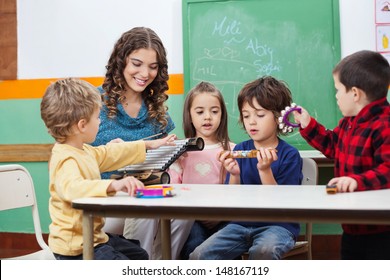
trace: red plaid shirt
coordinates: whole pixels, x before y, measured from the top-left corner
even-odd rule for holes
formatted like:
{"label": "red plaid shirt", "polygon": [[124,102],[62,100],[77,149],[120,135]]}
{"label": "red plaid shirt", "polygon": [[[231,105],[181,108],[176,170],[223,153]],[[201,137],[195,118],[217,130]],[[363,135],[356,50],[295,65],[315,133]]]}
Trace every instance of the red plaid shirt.
{"label": "red plaid shirt", "polygon": [[[362,109],[356,117],[346,117],[341,119],[338,126],[333,130],[327,130],[313,118],[305,129],[300,130],[302,137],[312,146],[323,153],[327,157],[331,159],[335,159],[334,173],[335,177],[347,176],[353,178],[357,181],[358,185],[357,191],[362,191],[384,189],[390,189],[390,109],[389,102],[384,98],[371,103]],[[344,232],[351,234],[369,234],[390,231],[390,226],[380,225],[358,225],[342,224]]]}

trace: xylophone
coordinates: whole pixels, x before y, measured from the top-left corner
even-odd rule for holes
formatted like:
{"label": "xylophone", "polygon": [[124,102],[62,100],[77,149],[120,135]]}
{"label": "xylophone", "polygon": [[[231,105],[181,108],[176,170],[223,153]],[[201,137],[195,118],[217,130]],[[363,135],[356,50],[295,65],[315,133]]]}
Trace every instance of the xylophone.
{"label": "xylophone", "polygon": [[182,140],[174,140],[175,146],[161,146],[160,148],[152,150],[148,150],[146,154],[146,158],[144,162],[139,164],[129,165],[118,170],[119,174],[116,174],[114,178],[117,179],[129,176],[133,176],[144,183],[145,185],[160,184],[170,184],[170,176],[166,171],[170,165],[178,159],[184,152],[195,151],[201,151],[204,147],[204,140],[200,137],[195,138],[190,138]]}

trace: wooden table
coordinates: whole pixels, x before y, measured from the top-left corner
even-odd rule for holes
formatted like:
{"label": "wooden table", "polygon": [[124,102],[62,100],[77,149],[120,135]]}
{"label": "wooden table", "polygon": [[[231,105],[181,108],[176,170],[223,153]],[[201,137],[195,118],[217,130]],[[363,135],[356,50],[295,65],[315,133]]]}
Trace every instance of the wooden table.
{"label": "wooden table", "polygon": [[74,200],[72,204],[74,208],[83,210],[83,236],[84,240],[83,255],[84,259],[93,259],[93,216],[118,217],[153,218],[160,218],[162,229],[162,248],[163,259],[171,259],[170,236],[170,219],[191,219],[257,221],[311,222],[324,223],[386,224],[390,224],[390,189],[373,191],[346,193],[340,193],[333,195],[326,194],[325,186],[278,186],[256,185],[173,185],[176,196],[168,198],[135,198],[121,193],[113,197],[97,198],[83,198]]}

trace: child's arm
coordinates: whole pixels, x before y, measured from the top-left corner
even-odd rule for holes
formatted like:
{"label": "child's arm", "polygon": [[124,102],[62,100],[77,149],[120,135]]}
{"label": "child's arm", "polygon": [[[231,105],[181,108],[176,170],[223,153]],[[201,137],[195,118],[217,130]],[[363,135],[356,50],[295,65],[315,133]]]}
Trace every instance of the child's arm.
{"label": "child's arm", "polygon": [[295,122],[298,124],[300,124],[300,127],[303,129],[307,127],[310,122],[311,118],[311,117],[308,112],[308,111],[301,107],[299,107],[301,110],[300,114],[298,111],[293,111],[292,113],[294,117]]}
{"label": "child's arm", "polygon": [[237,162],[234,158],[230,157],[229,158],[230,152],[231,151],[227,151],[220,154],[218,159],[222,164],[226,171],[230,173],[229,184],[240,184],[240,170],[239,166]]}
{"label": "child's arm", "polygon": [[114,139],[113,139],[106,144],[111,143],[122,143],[125,141],[120,138],[116,138]]}
{"label": "child's arm", "polygon": [[[342,180],[342,188],[347,189],[346,191],[361,191],[385,189],[390,189],[390,127],[389,123],[386,119],[382,119],[372,124],[373,130],[370,136],[370,140],[371,148],[367,148],[367,151],[374,151],[371,157],[363,156],[359,153],[356,153],[355,157],[361,161],[361,164],[365,164],[364,171],[345,174],[347,177],[341,177],[332,179],[330,183],[336,182],[338,186]],[[344,187],[346,185],[349,187]]]}
{"label": "child's arm", "polygon": [[140,181],[132,176],[127,176],[122,179],[118,180],[113,180],[107,189],[107,194],[114,192],[122,191],[127,193],[131,196],[134,196],[136,190],[138,189],[142,189],[145,185]]}
{"label": "child's arm", "polygon": [[313,118],[309,114],[304,108],[300,107],[301,113],[293,111],[295,122],[300,124],[300,134],[311,146],[320,151],[327,157],[333,159],[335,155],[335,142],[337,138],[338,140],[339,127],[334,128],[333,131],[327,129]]}
{"label": "child's arm", "polygon": [[167,170],[170,176],[170,183],[173,184],[182,184],[183,172],[183,168],[181,164],[181,160],[182,158],[180,157],[170,166],[168,170]]}
{"label": "child's arm", "polygon": [[51,192],[55,192],[62,199],[66,201],[71,201],[74,199],[82,197],[103,197],[109,195],[113,195],[118,191],[124,191],[133,196],[135,189],[143,188],[144,184],[131,176],[118,180],[104,180],[87,178],[94,172],[89,167],[80,165],[81,164],[72,158],[67,158],[57,163],[55,166],[50,166],[50,173],[51,180],[50,185]]}
{"label": "child's arm", "polygon": [[257,169],[258,169],[262,184],[267,185],[277,185],[277,183],[273,174],[271,167],[271,163],[277,160],[278,159],[275,148],[274,150],[265,148],[260,148],[257,154],[258,163],[257,165]]}
{"label": "child's arm", "polygon": [[[152,140],[144,140],[146,149],[155,149],[165,145],[171,145],[169,146],[176,145],[172,142],[177,139],[176,135],[172,134],[160,139]],[[125,141],[120,138],[116,138],[114,139],[107,143],[122,143]]]}
{"label": "child's arm", "polygon": [[177,137],[174,135],[170,135],[166,137],[161,139],[145,141],[141,140],[135,141],[125,142],[118,138],[113,140],[106,145],[95,147],[88,145],[84,145],[84,148],[89,150],[94,156],[98,163],[101,172],[113,171],[123,167],[130,164],[135,164],[140,163],[144,161],[146,156],[146,149],[155,149],[161,146],[166,145],[173,146],[175,145],[174,141]]}
{"label": "child's arm", "polygon": [[162,146],[175,146],[174,140],[176,140],[176,135],[172,134],[163,138],[154,140],[147,140],[143,142],[145,142],[145,146],[147,150],[150,149],[156,149]]}
{"label": "child's arm", "polygon": [[337,192],[353,192],[357,189],[358,185],[357,181],[354,179],[353,178],[344,176],[345,177],[337,177],[330,180],[327,185],[330,186],[331,186],[335,185],[337,189]]}

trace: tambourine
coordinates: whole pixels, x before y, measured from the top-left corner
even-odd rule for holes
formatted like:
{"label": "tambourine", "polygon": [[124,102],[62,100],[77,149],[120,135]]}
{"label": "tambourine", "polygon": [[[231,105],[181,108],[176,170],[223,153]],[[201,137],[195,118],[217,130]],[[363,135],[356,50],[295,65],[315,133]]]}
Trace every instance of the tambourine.
{"label": "tambourine", "polygon": [[285,108],[286,109],[281,111],[281,117],[278,118],[279,126],[279,127],[283,132],[284,133],[291,133],[295,127],[296,128],[300,126],[300,125],[295,123],[291,123],[289,120],[289,115],[294,111],[298,111],[300,114],[302,110],[294,103],[292,103],[291,106],[288,106]]}
{"label": "tambourine", "polygon": [[140,189],[136,190],[135,195],[135,197],[140,198],[156,198],[173,197],[174,195],[172,191],[173,191],[173,187],[169,186],[153,185],[151,186],[145,186],[144,189]]}

